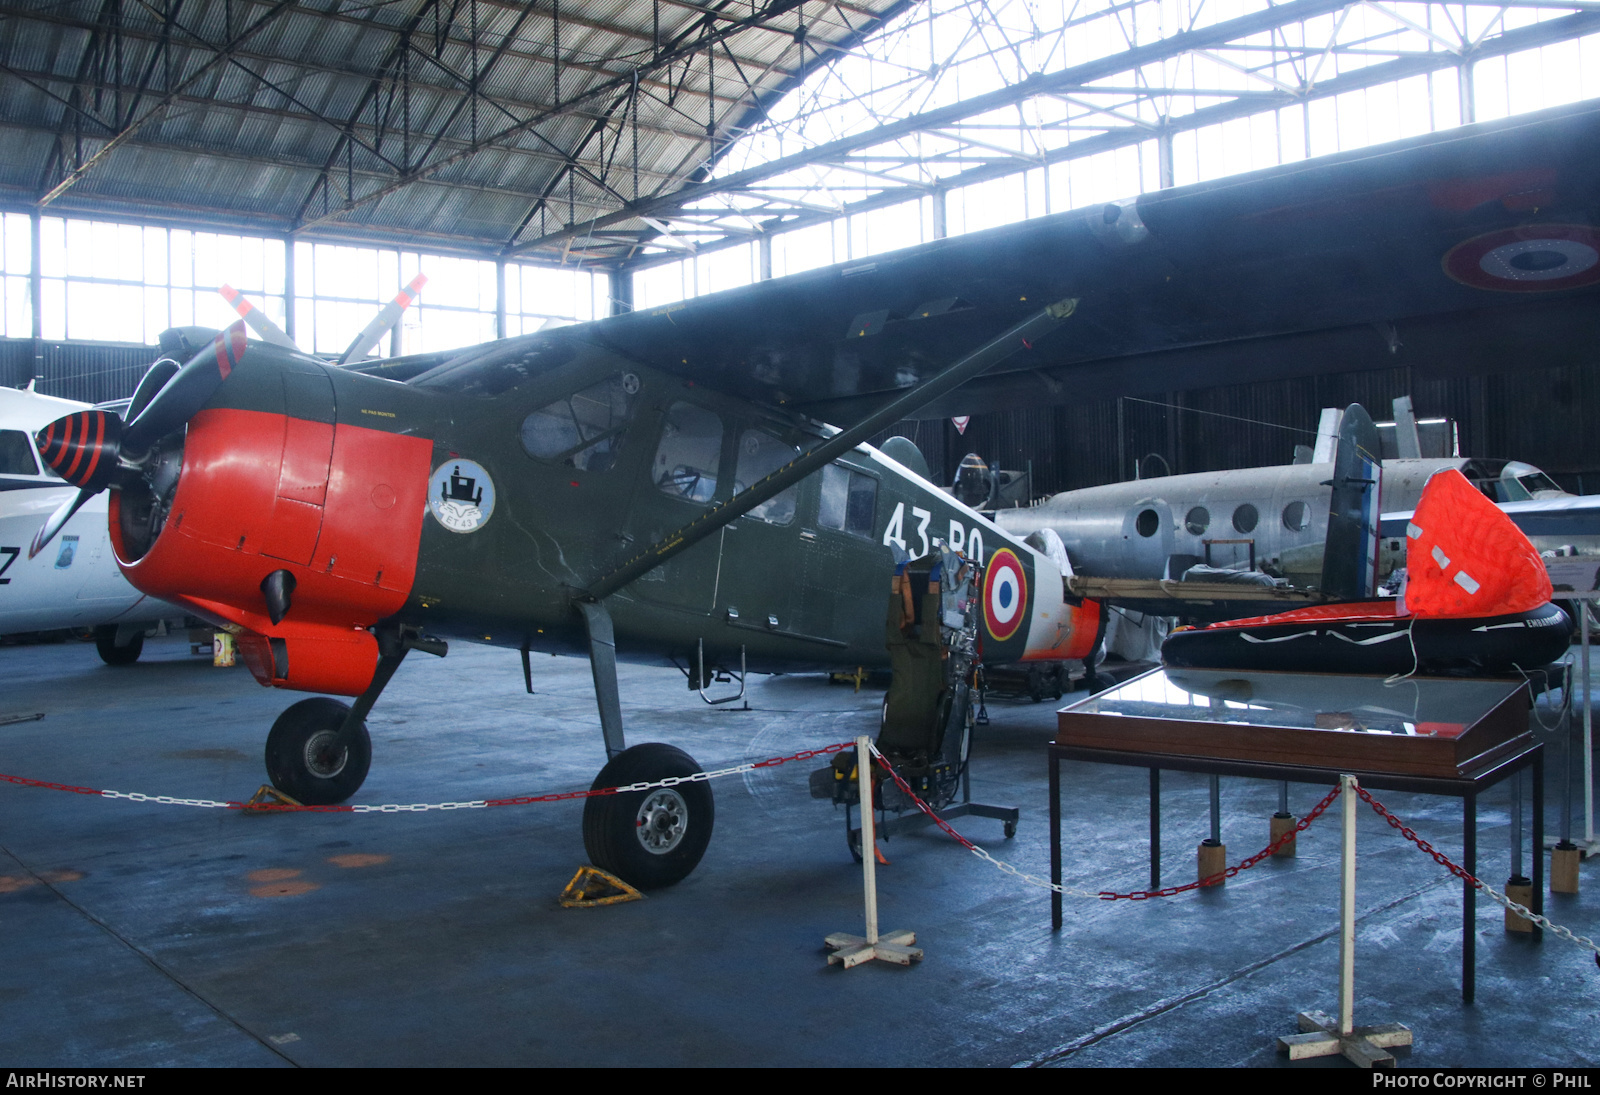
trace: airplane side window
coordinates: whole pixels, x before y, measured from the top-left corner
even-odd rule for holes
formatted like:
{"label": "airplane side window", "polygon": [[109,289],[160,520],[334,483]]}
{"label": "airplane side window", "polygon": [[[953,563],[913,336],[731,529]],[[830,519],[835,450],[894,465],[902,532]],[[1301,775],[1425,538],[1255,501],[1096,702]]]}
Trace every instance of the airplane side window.
{"label": "airplane side window", "polygon": [[1256,508],[1252,504],[1244,503],[1237,507],[1234,512],[1232,521],[1234,529],[1241,533],[1250,533],[1256,528],[1259,518],[1259,514]]}
{"label": "airplane side window", "polygon": [[1282,511],[1282,523],[1286,530],[1293,532],[1304,531],[1310,524],[1310,511],[1308,505],[1303,501],[1296,500],[1287,504]]}
{"label": "airplane side window", "polygon": [[583,470],[606,470],[612,466],[625,427],[632,417],[639,381],[632,373],[615,375],[533,412],[523,421],[520,433],[523,447],[531,456],[558,461]]}
{"label": "airplane side window", "polygon": [[[741,437],[736,470],[735,493],[742,491],[793,460],[798,454],[798,448],[762,431],[746,430]],[[792,523],[796,510],[797,484],[751,510],[748,515],[770,523],[785,525]]]}
{"label": "airplane side window", "polygon": [[872,477],[836,464],[830,464],[823,469],[819,522],[823,526],[870,538],[873,534],[876,501],[877,481]]}
{"label": "airplane side window", "polygon": [[667,494],[699,502],[708,502],[715,496],[722,443],[722,422],[714,412],[688,403],[676,403],[668,410],[654,462],[652,475],[659,488]]}
{"label": "airplane side window", "polygon": [[1198,536],[1202,535],[1207,531],[1211,517],[1207,509],[1197,505],[1189,510],[1185,519],[1185,530],[1191,534]]}
{"label": "airplane side window", "polygon": [[1135,528],[1139,535],[1146,538],[1153,536],[1159,530],[1160,520],[1155,510],[1147,508],[1139,512],[1135,521]]}
{"label": "airplane side window", "polygon": [[873,534],[877,481],[870,476],[852,471],[850,475],[845,531],[870,538]]}
{"label": "airplane side window", "polygon": [[36,475],[40,473],[25,433],[17,430],[0,430],[0,474]]}

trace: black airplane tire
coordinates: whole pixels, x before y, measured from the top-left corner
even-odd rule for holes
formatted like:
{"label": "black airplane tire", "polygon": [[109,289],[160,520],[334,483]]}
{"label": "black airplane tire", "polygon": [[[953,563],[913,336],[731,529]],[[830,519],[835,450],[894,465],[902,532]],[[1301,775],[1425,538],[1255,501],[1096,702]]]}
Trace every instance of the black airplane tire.
{"label": "black airplane tire", "polygon": [[[592,863],[642,890],[661,888],[679,882],[695,869],[709,845],[714,823],[714,801],[708,782],[700,781],[647,790],[593,797],[584,801],[583,826],[584,847]],[[610,760],[595,778],[592,790],[694,775],[702,771],[692,757],[677,748],[661,743],[646,743],[629,748]]]}
{"label": "black airplane tire", "polygon": [[115,641],[118,628],[114,625],[96,626],[94,632],[96,649],[103,662],[109,666],[123,666],[133,664],[141,656],[144,637],[142,632],[135,635],[131,641],[123,646],[118,646]]}
{"label": "black airplane tire", "polygon": [[338,732],[349,709],[345,703],[326,697],[314,697],[290,705],[275,722],[266,741],[265,762],[271,785],[304,805],[333,805],[345,801],[361,787],[369,770],[372,752],[370,738],[364,722],[358,726],[354,741],[343,747],[335,746]]}

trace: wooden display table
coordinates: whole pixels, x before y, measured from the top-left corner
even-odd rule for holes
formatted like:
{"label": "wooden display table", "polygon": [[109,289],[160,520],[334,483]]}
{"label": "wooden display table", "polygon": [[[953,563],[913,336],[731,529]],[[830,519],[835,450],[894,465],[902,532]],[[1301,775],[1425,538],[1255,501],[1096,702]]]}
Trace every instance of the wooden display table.
{"label": "wooden display table", "polygon": [[[1463,869],[1477,875],[1477,795],[1528,767],[1533,768],[1533,912],[1543,910],[1543,757],[1528,727],[1529,694],[1524,681],[1413,677],[1386,685],[1381,678],[1316,674],[1164,669],[1154,670],[1058,712],[1058,736],[1050,746],[1051,880],[1061,883],[1060,766],[1062,759],[1147,767],[1150,772],[1151,889],[1159,889],[1160,829],[1159,773],[1163,769],[1331,786],[1343,772],[1356,775],[1363,787],[1454,796],[1463,799]],[[1474,993],[1476,888],[1463,881],[1462,992],[1469,1003]],[[1062,926],[1061,893],[1052,894],[1052,926]]]}

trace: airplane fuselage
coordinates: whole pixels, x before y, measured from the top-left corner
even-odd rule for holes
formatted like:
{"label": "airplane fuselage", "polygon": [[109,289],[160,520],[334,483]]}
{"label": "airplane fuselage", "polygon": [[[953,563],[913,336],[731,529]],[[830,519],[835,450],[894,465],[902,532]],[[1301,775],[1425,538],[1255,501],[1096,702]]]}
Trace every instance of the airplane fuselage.
{"label": "airplane fuselage", "polygon": [[[1031,508],[999,511],[995,520],[1010,533],[1025,537],[1040,528],[1053,528],[1062,539],[1075,572],[1100,577],[1156,579],[1177,576],[1196,562],[1222,568],[1258,568],[1286,578],[1299,587],[1316,586],[1321,575],[1328,524],[1332,463],[1275,466],[1160,477],[1063,492]],[[1543,475],[1523,465],[1451,457],[1392,459],[1383,462],[1380,504],[1385,515],[1414,509],[1430,476],[1445,468],[1457,468],[1503,502],[1517,494],[1516,480],[1504,478],[1508,469]],[[1404,560],[1403,525],[1397,538],[1386,523],[1378,573],[1384,577]],[[1555,534],[1563,543],[1574,543],[1572,531]],[[1507,501],[1506,508],[1516,521],[1519,503]],[[1557,545],[1534,541],[1541,549]]]}
{"label": "airplane fuselage", "polygon": [[[188,425],[176,488],[153,526],[147,499],[125,488],[114,498],[109,518],[127,579],[237,630],[246,659],[264,683],[351,695],[367,687],[375,657],[369,626],[394,619],[442,637],[555,653],[586,651],[588,640],[573,601],[599,577],[832,434],[808,419],[706,390],[575,340],[554,356],[548,340],[512,340],[466,354],[450,366],[405,384],[349,372],[257,342]],[[915,558],[943,542],[990,562],[984,656],[999,660],[1084,657],[1092,648],[1099,612],[1064,604],[1061,575],[1049,561],[885,455],[863,445],[606,597],[623,658],[714,665],[766,670],[885,664],[884,609],[897,549]],[[263,581],[280,569],[294,578],[292,606],[279,623],[269,620]]]}

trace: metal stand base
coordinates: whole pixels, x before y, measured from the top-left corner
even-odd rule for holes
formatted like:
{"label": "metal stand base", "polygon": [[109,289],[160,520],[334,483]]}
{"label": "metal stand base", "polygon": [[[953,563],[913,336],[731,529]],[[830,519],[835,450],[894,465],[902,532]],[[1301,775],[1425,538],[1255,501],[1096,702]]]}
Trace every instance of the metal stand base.
{"label": "metal stand base", "polygon": [[1395,1066],[1395,1058],[1387,1052],[1388,1048],[1413,1045],[1412,1032],[1402,1024],[1387,1024],[1354,1027],[1348,1036],[1340,1036],[1338,1021],[1323,1012],[1299,1012],[1297,1019],[1301,1034],[1278,1038],[1278,1049],[1293,1060],[1342,1055],[1359,1066],[1368,1068],[1379,1067],[1391,1068]]}
{"label": "metal stand base", "polygon": [[913,931],[900,930],[884,933],[876,943],[869,943],[866,938],[848,933],[834,933],[825,938],[825,944],[836,952],[828,956],[828,962],[850,968],[873,959],[909,966],[911,962],[923,958],[923,951],[914,945],[917,937]]}

